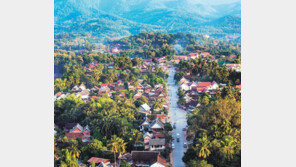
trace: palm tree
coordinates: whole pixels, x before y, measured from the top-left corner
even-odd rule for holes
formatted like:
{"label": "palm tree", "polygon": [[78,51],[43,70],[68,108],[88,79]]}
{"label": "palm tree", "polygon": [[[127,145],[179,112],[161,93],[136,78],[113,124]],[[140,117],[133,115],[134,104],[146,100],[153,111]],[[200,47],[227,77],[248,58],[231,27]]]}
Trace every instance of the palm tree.
{"label": "palm tree", "polygon": [[196,144],[196,150],[197,148],[199,155],[198,153],[198,157],[203,157],[204,159],[208,157],[211,153],[209,149],[210,142],[207,138],[207,136],[205,136],[199,139],[198,140],[198,144]]}
{"label": "palm tree", "polygon": [[220,154],[225,158],[229,160],[232,159],[235,152],[236,142],[233,138],[234,137],[227,135],[229,136],[224,136],[221,141],[221,144],[222,146],[219,151],[220,151]]}
{"label": "palm tree", "polygon": [[122,155],[120,154],[125,153],[126,145],[126,144],[123,139],[120,138],[115,135],[113,135],[111,139],[111,142],[107,145],[112,149],[110,150],[114,153],[114,157],[115,165],[116,167],[116,153],[120,153],[118,154]]}
{"label": "palm tree", "polygon": [[78,148],[78,144],[77,140],[71,140],[70,142],[70,146],[69,147],[70,153],[73,157],[78,159],[80,154],[80,150]]}
{"label": "palm tree", "polygon": [[139,131],[135,129],[132,129],[132,139],[134,143],[135,144],[139,144],[140,142],[141,136],[142,138],[142,133]]}

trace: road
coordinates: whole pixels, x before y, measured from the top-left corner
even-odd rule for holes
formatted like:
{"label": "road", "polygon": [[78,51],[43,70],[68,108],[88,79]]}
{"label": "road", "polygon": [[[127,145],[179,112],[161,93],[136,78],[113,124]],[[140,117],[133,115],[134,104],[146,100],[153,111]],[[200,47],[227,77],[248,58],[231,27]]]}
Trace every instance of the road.
{"label": "road", "polygon": [[[186,142],[185,135],[184,137],[184,132],[182,129],[186,127],[187,123],[186,116],[186,112],[180,109],[177,104],[178,98],[178,94],[177,96],[178,90],[178,85],[175,84],[174,76],[175,74],[175,69],[176,68],[172,67],[167,71],[169,71],[169,75],[167,85],[168,85],[169,105],[169,113],[170,121],[172,124],[176,123],[176,129],[173,130],[173,138],[176,140],[173,140],[175,147],[172,154],[173,160],[173,167],[185,167],[185,165],[182,160],[183,155],[186,150],[186,148],[184,148],[184,142]],[[176,137],[177,133],[181,134],[180,135],[180,142],[177,142]]]}

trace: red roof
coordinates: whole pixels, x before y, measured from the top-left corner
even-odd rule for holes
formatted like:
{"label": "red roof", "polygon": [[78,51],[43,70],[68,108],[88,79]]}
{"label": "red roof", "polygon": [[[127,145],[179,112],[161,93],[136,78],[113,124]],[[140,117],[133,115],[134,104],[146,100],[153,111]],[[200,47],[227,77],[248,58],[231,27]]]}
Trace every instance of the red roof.
{"label": "red roof", "polygon": [[204,52],[200,54],[204,57],[211,55],[210,54],[209,52],[208,52]]}
{"label": "red roof", "polygon": [[111,161],[108,159],[99,158],[95,157],[90,158],[87,162],[92,163],[90,162],[95,162],[97,164],[102,162],[105,163],[107,163]]}
{"label": "red roof", "polygon": [[84,134],[83,136],[83,133],[66,133],[66,137],[70,140],[74,139],[74,140],[79,137],[82,138],[83,138]]}
{"label": "red roof", "polygon": [[206,92],[206,89],[204,88],[197,88],[195,89],[199,92]]}
{"label": "red roof", "polygon": [[226,64],[227,67],[239,67],[241,65],[239,64]]}
{"label": "red roof", "polygon": [[201,87],[206,87],[211,85],[211,82],[198,82],[198,86]]}
{"label": "red roof", "polygon": [[230,55],[230,58],[235,59],[238,57],[235,55]]}
{"label": "red roof", "polygon": [[214,80],[211,84],[212,85],[217,84]]}
{"label": "red roof", "polygon": [[196,53],[189,53],[188,57],[194,57],[200,54]]}
{"label": "red roof", "polygon": [[163,133],[162,133],[156,132],[158,133],[154,133],[153,136],[156,138],[165,138],[165,134]]}
{"label": "red roof", "polygon": [[157,162],[165,166],[166,166],[166,159],[160,156],[157,157]]}
{"label": "red roof", "polygon": [[103,83],[99,86],[111,86],[115,85],[115,83]]}
{"label": "red roof", "polygon": [[94,68],[96,66],[92,64],[88,67],[90,68]]}

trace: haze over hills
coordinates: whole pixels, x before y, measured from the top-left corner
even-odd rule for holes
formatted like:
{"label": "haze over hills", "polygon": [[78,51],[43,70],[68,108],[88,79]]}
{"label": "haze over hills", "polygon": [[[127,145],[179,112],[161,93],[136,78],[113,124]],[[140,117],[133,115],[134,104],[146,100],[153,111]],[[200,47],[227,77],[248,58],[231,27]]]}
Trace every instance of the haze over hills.
{"label": "haze over hills", "polygon": [[93,35],[120,36],[124,36],[142,32],[140,31],[167,32],[171,33],[178,32],[204,33],[209,34],[240,34],[240,20],[241,4],[239,0],[111,0],[55,0],[55,32],[76,32],[80,33],[85,32],[92,33]]}

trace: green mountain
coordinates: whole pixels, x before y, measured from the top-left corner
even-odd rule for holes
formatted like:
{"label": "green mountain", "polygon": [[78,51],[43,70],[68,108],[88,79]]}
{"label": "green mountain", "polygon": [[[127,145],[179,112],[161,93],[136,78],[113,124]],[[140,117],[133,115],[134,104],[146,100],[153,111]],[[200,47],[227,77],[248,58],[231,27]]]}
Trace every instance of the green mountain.
{"label": "green mountain", "polygon": [[67,32],[80,33],[91,33],[92,35],[105,36],[125,36],[138,33],[143,31],[162,32],[174,33],[177,32],[204,33],[210,34],[240,34],[240,12],[241,8],[240,1],[234,0],[210,0],[206,1],[202,0],[111,0],[55,0],[55,33]]}

